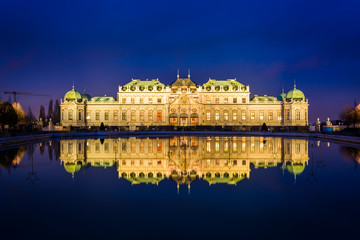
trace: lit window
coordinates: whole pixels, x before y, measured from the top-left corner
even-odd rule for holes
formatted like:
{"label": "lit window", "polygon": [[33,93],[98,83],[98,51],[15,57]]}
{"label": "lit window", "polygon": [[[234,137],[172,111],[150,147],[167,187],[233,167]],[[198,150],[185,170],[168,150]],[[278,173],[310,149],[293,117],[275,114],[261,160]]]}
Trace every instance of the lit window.
{"label": "lit window", "polygon": [[209,154],[211,151],[211,142],[209,141],[208,140],[206,146],[206,150]]}
{"label": "lit window", "polygon": [[246,144],[244,141],[242,144],[242,153],[245,153],[246,149]]}
{"label": "lit window", "polygon": [[218,141],[216,142],[215,143],[215,152],[219,152],[220,150],[220,145]]}
{"label": "lit window", "polygon": [[161,103],[162,102],[160,97],[159,99],[158,97],[157,102],[157,103]]}
{"label": "lit window", "polygon": [[233,142],[233,152],[237,152],[237,142]]}
{"label": "lit window", "polygon": [[162,111],[160,110],[158,110],[157,115],[157,121],[162,121]]}
{"label": "lit window", "polygon": [[253,120],[255,119],[255,111],[251,111],[250,114],[250,119]]}
{"label": "lit window", "polygon": [[274,112],[270,111],[268,113],[268,118],[269,120],[273,120],[273,113]]}
{"label": "lit window", "polygon": [[265,112],[261,111],[259,113],[259,118],[260,120],[264,120],[264,113]]}
{"label": "lit window", "polygon": [[136,112],[135,111],[131,111],[131,121],[135,121],[136,119],[136,114],[135,116]]}
{"label": "lit window", "polygon": [[118,111],[114,111],[113,115],[113,119],[116,120],[118,120]]}
{"label": "lit window", "polygon": [[228,121],[229,117],[228,119],[228,111],[224,111],[224,121]]}
{"label": "lit window", "polygon": [[144,142],[141,142],[140,145],[140,153],[143,153],[144,151]]}
{"label": "lit window", "polygon": [[122,98],[122,103],[125,104],[126,102],[126,98]]}
{"label": "lit window", "polygon": [[224,152],[228,152],[229,150],[229,144],[226,140],[226,142],[224,142]]}
{"label": "lit window", "polygon": [[153,112],[151,109],[148,113],[148,121],[153,121]]}
{"label": "lit window", "polygon": [[135,98],[131,98],[131,103],[134,104],[135,102]]}
{"label": "lit window", "polygon": [[211,103],[211,99],[209,97],[206,101],[207,104],[210,104]]}
{"label": "lit window", "polygon": [[277,111],[277,118],[280,122],[282,120],[281,111]]}
{"label": "lit window", "polygon": [[153,144],[151,140],[148,145],[148,152],[151,153],[153,152]]}
{"label": "lit window", "polygon": [[141,110],[140,113],[140,121],[144,121],[144,110]]}
{"label": "lit window", "polygon": [[162,151],[162,143],[160,142],[158,142],[157,147],[157,151],[160,152]]}
{"label": "lit window", "polygon": [[246,112],[244,111],[243,110],[241,114],[242,114],[241,118],[242,116],[242,120],[246,120]]}
{"label": "lit window", "polygon": [[207,121],[210,121],[211,119],[211,115],[210,111],[207,111],[206,113],[206,117]]}
{"label": "lit window", "polygon": [[220,119],[220,115],[218,111],[216,112],[215,113],[215,120],[219,120]]}
{"label": "lit window", "polygon": [[237,98],[233,98],[233,103],[237,103]]}
{"label": "lit window", "polygon": [[246,103],[246,98],[242,98],[242,103]]}
{"label": "lit window", "polygon": [[89,112],[87,112],[87,116],[86,119],[89,120],[90,120],[91,113]]}
{"label": "lit window", "polygon": [[232,113],[233,119],[233,121],[236,121],[237,119],[237,111],[235,110],[233,110],[233,115]]}

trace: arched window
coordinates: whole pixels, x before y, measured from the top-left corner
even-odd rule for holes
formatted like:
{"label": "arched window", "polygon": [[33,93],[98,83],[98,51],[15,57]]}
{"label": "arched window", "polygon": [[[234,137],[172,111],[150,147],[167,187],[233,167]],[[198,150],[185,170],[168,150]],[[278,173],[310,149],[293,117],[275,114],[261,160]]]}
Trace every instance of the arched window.
{"label": "arched window", "polygon": [[162,112],[163,111],[159,110],[157,112],[157,121],[162,121]]}
{"label": "arched window", "polygon": [[295,118],[296,120],[300,120],[300,110],[296,110],[295,114]]}

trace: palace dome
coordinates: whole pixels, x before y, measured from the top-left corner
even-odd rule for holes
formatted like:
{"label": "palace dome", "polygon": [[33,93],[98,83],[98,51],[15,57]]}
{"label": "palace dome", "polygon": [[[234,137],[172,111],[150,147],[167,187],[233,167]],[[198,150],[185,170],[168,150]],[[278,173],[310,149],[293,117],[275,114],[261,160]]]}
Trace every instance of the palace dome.
{"label": "palace dome", "polygon": [[81,165],[79,164],[71,163],[67,163],[63,165],[65,166],[64,167],[67,172],[71,174],[72,174],[73,178],[74,176],[74,174],[79,171],[80,171],[81,167]]}
{"label": "palace dome", "polygon": [[74,89],[74,85],[72,89],[72,90],[69,91],[65,94],[64,99],[67,101],[80,101],[82,100],[82,96],[79,92]]}
{"label": "palace dome", "polygon": [[84,91],[83,95],[82,93],[81,95],[83,100],[91,101],[91,96]]}
{"label": "palace dome", "polygon": [[291,99],[299,100],[303,100],[305,99],[305,95],[304,94],[301,90],[297,89],[296,90],[296,86],[294,86],[294,89],[289,91],[286,95],[286,99],[290,100]]}

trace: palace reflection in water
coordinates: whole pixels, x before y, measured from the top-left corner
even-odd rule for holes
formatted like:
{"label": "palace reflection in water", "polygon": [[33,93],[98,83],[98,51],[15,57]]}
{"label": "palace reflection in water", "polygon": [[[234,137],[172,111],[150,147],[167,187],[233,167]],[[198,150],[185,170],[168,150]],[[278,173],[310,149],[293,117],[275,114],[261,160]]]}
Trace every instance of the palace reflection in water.
{"label": "palace reflection in water", "polygon": [[190,183],[196,179],[204,179],[210,184],[222,183],[235,184],[245,178],[249,178],[252,164],[256,168],[280,167],[296,176],[302,173],[309,160],[308,151],[308,140],[302,139],[290,139],[267,137],[206,137],[182,136],[170,138],[138,138],[134,137],[111,139],[84,139],[62,140],[60,146],[60,160],[66,171],[74,175],[83,168],[94,167],[117,167],[118,177],[126,179],[133,184],[146,183],[157,184],[165,178],[171,178],[179,184],[186,184],[190,187]]}

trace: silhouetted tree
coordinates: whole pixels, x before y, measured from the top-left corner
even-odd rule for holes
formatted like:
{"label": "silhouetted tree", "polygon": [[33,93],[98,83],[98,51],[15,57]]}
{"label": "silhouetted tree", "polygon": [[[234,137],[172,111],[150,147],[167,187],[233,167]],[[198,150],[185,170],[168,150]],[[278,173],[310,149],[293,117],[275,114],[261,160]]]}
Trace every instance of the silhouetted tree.
{"label": "silhouetted tree", "polygon": [[60,105],[58,100],[55,101],[55,102],[53,114],[53,123],[55,124],[60,123]]}
{"label": "silhouetted tree", "polygon": [[40,119],[41,118],[43,122],[46,120],[45,117],[46,116],[45,113],[45,109],[43,105],[40,106],[39,121]]}
{"label": "silhouetted tree", "polygon": [[32,112],[31,107],[29,107],[27,113],[27,120],[29,124],[31,124],[35,122],[36,120],[36,119]]}
{"label": "silhouetted tree", "polygon": [[49,122],[49,119],[52,118],[53,118],[53,102],[52,98],[49,102],[48,109],[47,118],[47,122]]}
{"label": "silhouetted tree", "polygon": [[350,105],[346,105],[343,109],[340,115],[341,120],[343,120],[344,124],[348,126],[353,125],[353,127],[360,123],[360,111],[358,108],[349,106]]}
{"label": "silhouetted tree", "polygon": [[101,121],[100,130],[102,131],[106,130],[105,129],[104,123],[102,122]]}
{"label": "silhouetted tree", "polygon": [[266,124],[267,123],[263,123],[262,128],[261,126],[261,131],[263,131],[267,132],[268,130],[268,128]]}
{"label": "silhouetted tree", "polygon": [[17,124],[18,118],[18,117],[14,108],[9,102],[1,102],[0,105],[0,125],[6,125],[13,126]]}

